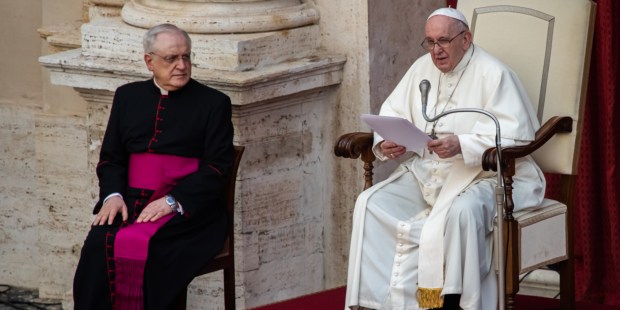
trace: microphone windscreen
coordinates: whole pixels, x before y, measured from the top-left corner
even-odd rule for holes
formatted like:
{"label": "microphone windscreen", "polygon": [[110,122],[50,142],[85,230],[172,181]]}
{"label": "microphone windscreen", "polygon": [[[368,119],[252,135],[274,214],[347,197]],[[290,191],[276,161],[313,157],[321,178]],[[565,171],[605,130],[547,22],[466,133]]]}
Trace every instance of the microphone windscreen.
{"label": "microphone windscreen", "polygon": [[425,79],[421,81],[419,86],[420,88],[421,93],[424,95],[428,94],[428,92],[430,89],[430,82],[427,80]]}

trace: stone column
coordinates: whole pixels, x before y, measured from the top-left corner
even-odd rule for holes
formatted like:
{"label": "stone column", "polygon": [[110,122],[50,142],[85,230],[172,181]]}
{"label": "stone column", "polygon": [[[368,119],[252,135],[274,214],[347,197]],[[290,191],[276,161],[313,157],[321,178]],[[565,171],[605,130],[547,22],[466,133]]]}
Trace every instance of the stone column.
{"label": "stone column", "polygon": [[[41,57],[40,63],[50,71],[53,84],[72,86],[88,103],[88,116],[84,122],[87,140],[83,147],[88,156],[90,179],[84,180],[84,184],[96,184],[94,170],[113,93],[118,86],[128,82],[151,78],[143,62],[142,37],[148,27],[164,22],[174,23],[189,31],[193,42],[194,61],[193,78],[226,93],[232,98],[235,143],[246,146],[238,177],[235,229],[238,309],[249,308],[318,291],[324,289],[323,228],[323,206],[330,204],[330,177],[333,137],[329,129],[334,121],[332,114],[338,98],[337,89],[342,79],[345,56],[320,53],[319,11],[308,2],[297,0],[138,0],[125,1],[119,16],[103,9],[102,1],[109,5],[112,0],[91,0],[91,19],[81,27],[81,48]],[[220,272],[194,280],[190,288],[188,309],[223,309],[223,293]],[[50,284],[70,292],[70,283],[46,281]],[[83,214],[85,221],[83,231],[66,233],[86,234],[89,215]]]}

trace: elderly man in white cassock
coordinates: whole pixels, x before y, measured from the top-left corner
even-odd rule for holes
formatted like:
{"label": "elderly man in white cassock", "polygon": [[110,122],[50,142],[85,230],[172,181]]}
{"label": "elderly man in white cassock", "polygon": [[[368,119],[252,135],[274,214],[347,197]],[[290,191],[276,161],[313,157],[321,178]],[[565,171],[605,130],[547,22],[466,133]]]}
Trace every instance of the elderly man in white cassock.
{"label": "elderly man in white cassock", "polygon": [[[381,107],[380,115],[403,117],[433,138],[423,150],[410,150],[375,134],[373,150],[379,160],[397,160],[400,164],[389,178],[365,191],[358,197],[354,213],[347,286],[346,309],[393,309],[497,309],[497,277],[492,265],[493,221],[496,214],[495,201],[496,175],[492,172],[484,172],[481,167],[482,154],[488,148],[495,146],[495,124],[488,116],[475,113],[453,113],[434,122],[427,122],[422,115],[420,81],[427,79],[432,85],[428,98],[428,115],[432,117],[450,109],[463,108],[483,109],[498,117],[501,129],[501,143],[505,146],[524,144],[532,140],[539,125],[526,92],[513,71],[473,42],[466,18],[457,9],[443,8],[432,13],[426,21],[423,46],[428,52],[414,63]],[[541,170],[530,157],[517,162],[513,196],[516,207],[529,208],[539,205],[544,196],[545,180]]]}

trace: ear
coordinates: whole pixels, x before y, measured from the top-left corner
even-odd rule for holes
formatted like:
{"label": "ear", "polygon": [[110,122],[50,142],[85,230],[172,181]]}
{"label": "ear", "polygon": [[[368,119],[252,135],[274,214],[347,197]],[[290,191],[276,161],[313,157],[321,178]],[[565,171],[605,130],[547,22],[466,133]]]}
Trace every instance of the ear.
{"label": "ear", "polygon": [[150,54],[146,53],[144,55],[144,60],[148,70],[151,71],[153,71],[153,58]]}
{"label": "ear", "polygon": [[468,29],[463,35],[464,40],[463,41],[463,45],[465,50],[467,50],[473,42],[473,35]]}

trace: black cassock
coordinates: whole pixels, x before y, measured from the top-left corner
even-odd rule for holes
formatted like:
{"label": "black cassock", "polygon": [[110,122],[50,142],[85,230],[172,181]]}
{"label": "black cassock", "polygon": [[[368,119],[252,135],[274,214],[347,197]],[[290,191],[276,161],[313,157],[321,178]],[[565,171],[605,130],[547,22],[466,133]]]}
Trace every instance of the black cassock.
{"label": "black cassock", "polygon": [[[177,214],[156,232],[149,242],[148,255],[144,272],[144,289],[145,309],[171,309],[178,296],[191,281],[200,269],[221,250],[226,237],[226,217],[223,193],[226,179],[233,162],[233,128],[231,120],[232,108],[229,97],[192,79],[186,86],[163,96],[153,80],[130,83],[118,88],[115,94],[109,120],[102,145],[99,162],[96,169],[100,188],[99,200],[92,213],[97,214],[105,197],[113,193],[120,193],[126,202],[129,213],[129,222],[133,222],[154,191],[128,187],[127,168],[130,153],[166,154],[200,159],[198,170],[181,179],[169,193],[182,205],[185,215]],[[83,246],[73,285],[75,309],[112,309],[111,294],[114,290],[114,280],[113,239],[123,221],[119,213],[113,225],[92,226]]]}

